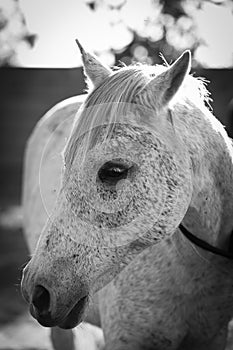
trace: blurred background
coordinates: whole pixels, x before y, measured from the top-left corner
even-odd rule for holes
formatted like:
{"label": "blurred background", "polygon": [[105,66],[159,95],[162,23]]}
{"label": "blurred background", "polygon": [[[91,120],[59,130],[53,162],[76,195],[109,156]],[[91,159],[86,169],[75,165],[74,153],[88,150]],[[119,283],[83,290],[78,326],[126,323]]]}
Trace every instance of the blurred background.
{"label": "blurred background", "polygon": [[25,311],[26,307],[19,293],[19,284],[22,265],[30,258],[22,233],[22,217],[20,209],[23,155],[26,142],[35,124],[46,111],[56,103],[68,97],[83,93],[85,87],[82,71],[80,54],[75,43],[75,38],[79,39],[83,46],[94,53],[110,66],[118,65],[120,61],[128,65],[134,62],[139,62],[152,64],[163,63],[161,52],[169,64],[174,60],[186,49],[191,49],[193,58],[193,75],[205,77],[209,81],[208,88],[211,94],[214,113],[226,127],[229,135],[233,135],[233,0],[227,0],[76,0],[0,0],[0,123],[1,127],[0,148],[0,288],[0,326],[4,326],[13,322]]}

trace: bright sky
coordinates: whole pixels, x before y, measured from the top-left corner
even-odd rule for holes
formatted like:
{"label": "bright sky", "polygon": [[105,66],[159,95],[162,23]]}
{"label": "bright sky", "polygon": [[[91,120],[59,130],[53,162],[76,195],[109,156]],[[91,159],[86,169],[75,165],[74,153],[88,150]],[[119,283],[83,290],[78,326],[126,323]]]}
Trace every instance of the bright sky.
{"label": "bright sky", "polygon": [[92,11],[82,0],[41,0],[37,1],[27,0],[20,0],[21,7],[25,16],[28,28],[30,32],[38,34],[38,39],[34,48],[30,50],[23,44],[18,52],[18,59],[22,65],[29,66],[58,67],[72,67],[81,65],[81,60],[78,48],[75,42],[75,37],[79,40],[87,50],[106,51],[105,57],[108,63],[113,64],[113,58],[107,52],[112,44],[116,46],[122,45],[121,47],[128,44],[132,40],[132,36],[123,26],[119,26],[116,34],[112,28],[111,30],[104,8],[96,12]]}
{"label": "bright sky", "polygon": [[[91,11],[84,0],[20,0],[20,5],[25,16],[29,32],[38,34],[38,38],[33,49],[29,49],[26,44],[22,44],[17,48],[19,64],[24,66],[57,67],[73,67],[81,64],[80,54],[75,43],[76,36],[87,50],[103,52],[103,57],[108,64],[114,64],[113,57],[109,52],[110,47],[118,49],[128,45],[132,39],[132,34],[123,24],[119,24],[113,27],[109,24],[109,15],[104,7],[98,9],[98,11]],[[218,6],[209,2],[204,2],[202,10],[192,9],[192,15],[197,27],[198,35],[203,39],[203,44],[197,50],[195,54],[196,58],[205,66],[218,67],[233,66],[233,16],[227,5]],[[138,26],[145,19],[146,13],[151,15],[150,6],[150,0],[128,0],[126,8],[127,21],[131,23],[136,21]],[[187,4],[192,3],[186,0]]]}
{"label": "bright sky", "polygon": [[195,52],[195,57],[201,64],[216,68],[224,67],[233,66],[233,16],[232,11],[233,9],[231,4],[231,9],[227,6],[220,6],[213,4],[209,2],[205,2],[202,9],[193,13],[194,19],[197,25],[198,34],[204,42]]}

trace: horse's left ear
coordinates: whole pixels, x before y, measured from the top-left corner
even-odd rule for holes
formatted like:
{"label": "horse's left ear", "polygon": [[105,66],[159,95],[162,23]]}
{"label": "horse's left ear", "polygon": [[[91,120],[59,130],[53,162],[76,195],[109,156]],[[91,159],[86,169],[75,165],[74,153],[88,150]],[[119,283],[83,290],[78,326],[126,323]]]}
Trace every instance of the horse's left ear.
{"label": "horse's left ear", "polygon": [[87,78],[90,80],[94,87],[96,87],[100,85],[103,81],[105,79],[112,73],[111,69],[103,64],[93,55],[92,55],[84,50],[79,41],[76,38],[76,42],[79,48],[82,55],[83,65],[84,63],[84,72]]}
{"label": "horse's left ear", "polygon": [[189,72],[191,67],[191,54],[189,50],[187,50],[169,67],[163,72],[154,78],[147,84],[146,88],[146,92],[149,96],[150,100],[154,98],[154,103],[159,107],[166,106],[179,89],[186,76]]}

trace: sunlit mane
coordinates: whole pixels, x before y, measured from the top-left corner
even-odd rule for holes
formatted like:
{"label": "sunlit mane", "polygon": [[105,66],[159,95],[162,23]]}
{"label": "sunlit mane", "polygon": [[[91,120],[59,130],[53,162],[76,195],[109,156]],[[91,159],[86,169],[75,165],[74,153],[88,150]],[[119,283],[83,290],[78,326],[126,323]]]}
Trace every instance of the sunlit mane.
{"label": "sunlit mane", "polygon": [[[96,104],[114,102],[125,102],[132,103],[137,93],[143,90],[150,81],[163,72],[167,70],[169,66],[160,65],[152,66],[141,64],[135,64],[137,65],[126,66],[119,68],[102,84],[92,91],[90,92],[85,104],[87,107]],[[181,87],[176,95],[175,101],[188,99],[198,107],[201,107],[201,104],[208,104],[210,99],[209,96],[209,92],[206,88],[206,81],[202,78],[193,77],[192,75],[188,75]]]}
{"label": "sunlit mane", "polygon": [[[139,64],[120,68],[114,72],[99,86],[90,92],[77,117],[69,140],[64,151],[64,160],[67,167],[71,164],[76,153],[79,137],[87,132],[86,136],[86,151],[92,142],[93,137],[98,138],[98,132],[93,133],[93,129],[101,125],[106,125],[106,136],[110,133],[115,122],[118,122],[118,117],[123,111],[125,107],[125,103],[130,104],[135,103],[135,98],[146,86],[150,81],[169,68],[161,65],[151,66]],[[206,101],[208,104],[208,92],[203,81],[192,76],[187,76],[182,86],[171,102],[173,103],[189,100],[201,109],[204,108]],[[107,115],[109,120],[103,120]]]}

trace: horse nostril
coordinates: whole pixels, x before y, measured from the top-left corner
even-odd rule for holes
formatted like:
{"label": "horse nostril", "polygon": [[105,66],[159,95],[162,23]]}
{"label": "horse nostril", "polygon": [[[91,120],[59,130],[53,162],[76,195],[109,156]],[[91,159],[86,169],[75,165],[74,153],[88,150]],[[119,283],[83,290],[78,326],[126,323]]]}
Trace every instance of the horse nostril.
{"label": "horse nostril", "polygon": [[50,303],[50,295],[47,289],[40,285],[37,285],[34,290],[32,298],[32,302],[33,306],[37,309],[39,313],[44,313],[49,311]]}

